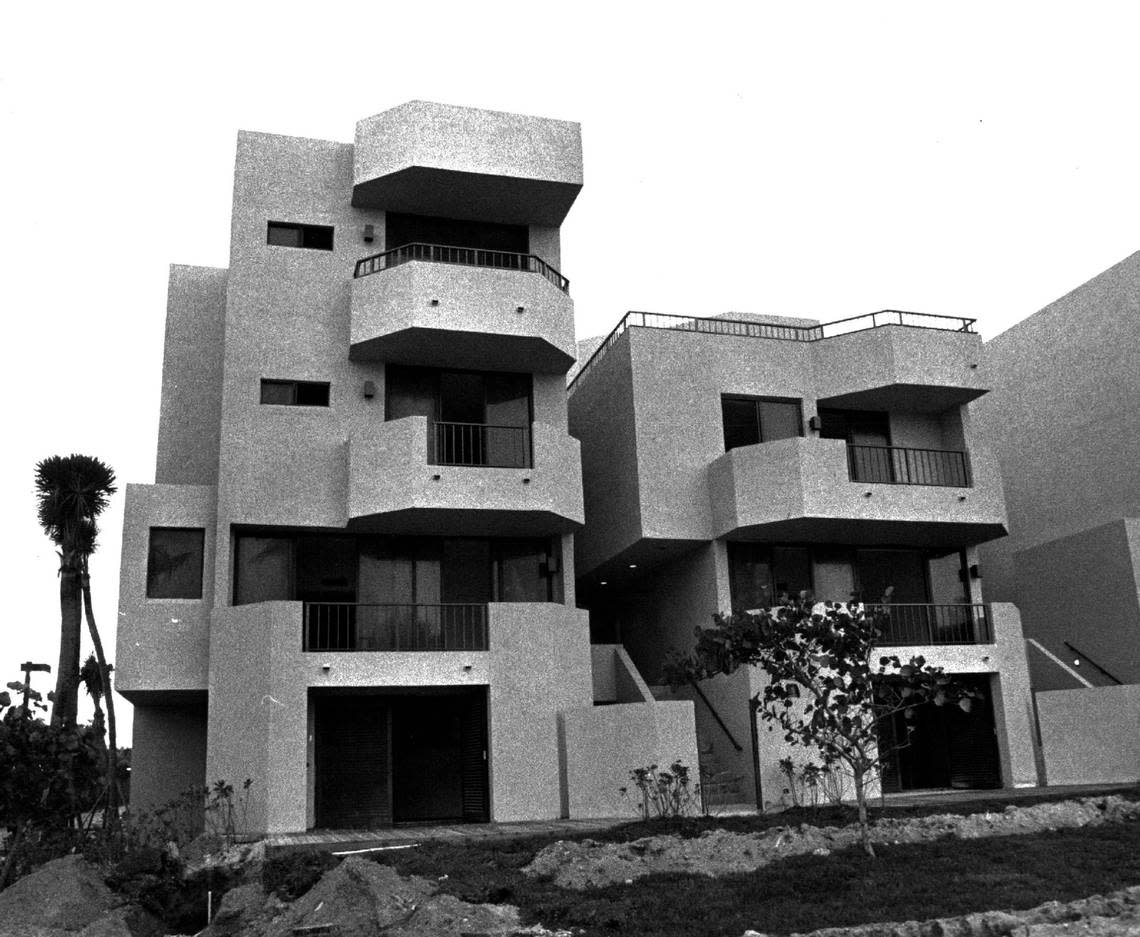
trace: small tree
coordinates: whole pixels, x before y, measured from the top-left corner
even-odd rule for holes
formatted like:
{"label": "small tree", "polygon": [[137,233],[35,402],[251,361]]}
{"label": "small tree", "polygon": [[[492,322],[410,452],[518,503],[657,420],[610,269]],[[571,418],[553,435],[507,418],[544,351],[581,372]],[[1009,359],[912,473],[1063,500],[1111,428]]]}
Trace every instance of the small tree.
{"label": "small tree", "polygon": [[920,656],[903,663],[896,655],[878,655],[875,649],[889,606],[870,611],[855,603],[814,603],[804,594],[798,601],[750,612],[714,616],[714,628],[695,628],[696,648],[688,658],[676,658],[668,669],[671,681],[679,683],[733,672],[743,665],[759,665],[770,680],[754,702],[770,730],[778,726],[789,744],[816,748],[828,768],[839,764],[851,772],[863,847],[868,856],[875,856],[868,825],[867,788],[889,753],[906,744],[912,730],[894,748],[880,748],[880,726],[900,712],[911,720],[918,704],[955,704],[969,712],[972,692]]}

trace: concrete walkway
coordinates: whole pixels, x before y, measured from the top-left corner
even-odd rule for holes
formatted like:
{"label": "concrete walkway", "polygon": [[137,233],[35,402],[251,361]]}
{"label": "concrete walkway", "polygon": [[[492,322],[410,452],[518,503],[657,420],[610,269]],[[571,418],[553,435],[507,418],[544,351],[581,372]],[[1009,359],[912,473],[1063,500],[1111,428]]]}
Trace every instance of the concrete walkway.
{"label": "concrete walkway", "polygon": [[[270,836],[266,843],[268,855],[314,850],[324,850],[339,853],[367,852],[409,847],[430,840],[448,840],[452,841],[502,839],[545,834],[579,835],[606,829],[633,821],[633,817],[581,820],[566,819],[504,823],[437,825],[366,830],[323,830]],[[935,790],[886,795],[885,802],[888,807],[953,805],[960,802],[978,800],[1015,802],[1022,799],[1044,795],[1060,799],[1113,793],[1120,790],[1136,789],[1137,784],[1115,784],[1111,785],[1084,785],[983,790]],[[747,815],[757,813],[753,807],[745,804],[712,808],[712,816]],[[878,807],[877,797],[871,807]]]}

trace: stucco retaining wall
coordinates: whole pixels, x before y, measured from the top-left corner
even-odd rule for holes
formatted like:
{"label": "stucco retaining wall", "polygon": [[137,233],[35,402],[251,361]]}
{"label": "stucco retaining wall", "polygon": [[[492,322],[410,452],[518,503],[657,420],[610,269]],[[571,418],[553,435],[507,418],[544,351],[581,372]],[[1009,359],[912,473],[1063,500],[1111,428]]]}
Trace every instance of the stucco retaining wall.
{"label": "stucco retaining wall", "polygon": [[1140,684],[1038,692],[1036,698],[1047,785],[1096,783],[1135,782],[1140,776]]}

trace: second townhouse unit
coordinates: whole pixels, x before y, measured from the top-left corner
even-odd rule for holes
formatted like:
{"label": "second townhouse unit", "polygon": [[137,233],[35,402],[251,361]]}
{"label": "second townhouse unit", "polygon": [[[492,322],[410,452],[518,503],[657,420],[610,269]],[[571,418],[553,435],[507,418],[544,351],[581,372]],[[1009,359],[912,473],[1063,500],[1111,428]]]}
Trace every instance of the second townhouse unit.
{"label": "second townhouse unit", "polygon": [[[590,609],[594,641],[620,644],[663,699],[675,696],[663,683],[663,666],[672,651],[689,651],[695,626],[709,626],[714,613],[778,604],[781,596],[810,591],[818,600],[875,602],[893,589],[885,648],[904,657],[920,654],[976,687],[982,700],[969,716],[953,708],[923,708],[912,742],[890,760],[882,780],[887,790],[1035,784],[1030,699],[1020,621],[1014,605],[985,602],[977,545],[1006,534],[1006,516],[998,467],[972,431],[969,403],[987,392],[980,341],[969,320],[886,312],[833,323],[740,314],[708,319],[630,312],[575,374],[570,390],[569,431],[582,442],[586,526],[576,541],[579,602]],[[806,759],[758,720],[749,703],[763,686],[761,671],[751,667],[683,690],[696,706],[702,774],[712,803],[777,803],[788,783],[779,761]]]}
{"label": "second townhouse unit", "polygon": [[575,123],[413,101],[359,122],[353,144],[246,132],[238,135],[229,269],[174,267],[170,277],[156,484],[128,486],[121,573],[118,688],[135,706],[133,799],[145,807],[222,778],[235,786],[250,778],[250,830],[272,833],[441,821],[511,820],[611,814],[631,809],[618,792],[634,767],[696,758],[693,710],[689,702],[657,702],[621,647],[590,647],[587,613],[576,608],[573,539],[583,520],[579,443],[567,429],[566,373],[575,359],[573,304],[560,265],[560,227],[582,184],[580,131]]}

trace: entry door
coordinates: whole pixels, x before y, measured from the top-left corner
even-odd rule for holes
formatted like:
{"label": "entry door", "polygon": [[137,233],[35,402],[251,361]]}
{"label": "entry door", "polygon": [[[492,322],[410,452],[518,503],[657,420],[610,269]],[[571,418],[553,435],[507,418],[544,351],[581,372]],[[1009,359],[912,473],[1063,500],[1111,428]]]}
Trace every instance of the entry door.
{"label": "entry door", "polygon": [[[973,703],[970,713],[965,713],[956,705],[937,707],[929,702],[916,708],[910,743],[886,755],[883,771],[883,786],[887,792],[948,788],[993,788],[1001,786],[1000,760],[997,747],[992,701],[986,677],[958,676],[959,681],[972,686],[980,695]],[[906,740],[906,721],[900,712],[886,724],[880,723],[880,744],[885,749],[893,748]]]}
{"label": "entry door", "polygon": [[320,697],[315,700],[315,819],[317,828],[334,829],[367,829],[390,826],[392,822],[391,759],[391,707],[383,697],[373,696]]}

